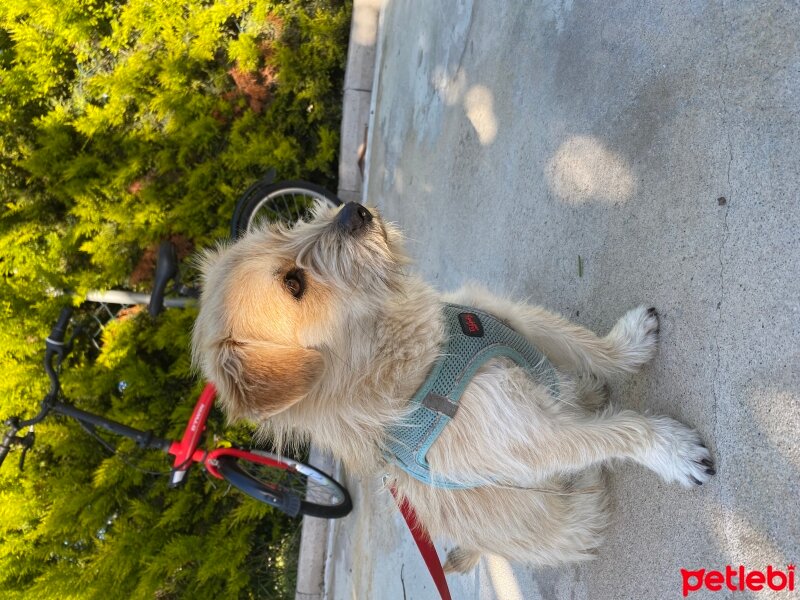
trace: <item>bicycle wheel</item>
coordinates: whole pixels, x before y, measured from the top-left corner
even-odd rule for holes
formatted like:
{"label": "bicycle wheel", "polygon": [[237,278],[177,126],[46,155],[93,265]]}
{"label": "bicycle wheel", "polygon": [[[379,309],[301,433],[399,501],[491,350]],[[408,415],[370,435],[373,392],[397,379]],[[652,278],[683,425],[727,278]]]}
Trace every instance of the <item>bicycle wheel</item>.
{"label": "bicycle wheel", "polygon": [[275,507],[292,516],[300,514],[324,518],[337,518],[345,516],[352,510],[352,502],[347,490],[331,477],[312,466],[264,451],[252,450],[235,454],[225,454],[217,457],[216,469],[223,478],[249,496]]}
{"label": "bicycle wheel", "polygon": [[310,214],[310,210],[317,201],[322,201],[331,206],[338,206],[342,204],[341,200],[323,187],[301,180],[292,180],[272,183],[262,180],[250,187],[237,202],[231,224],[230,235],[234,240],[265,222],[280,222],[289,224],[305,218]]}

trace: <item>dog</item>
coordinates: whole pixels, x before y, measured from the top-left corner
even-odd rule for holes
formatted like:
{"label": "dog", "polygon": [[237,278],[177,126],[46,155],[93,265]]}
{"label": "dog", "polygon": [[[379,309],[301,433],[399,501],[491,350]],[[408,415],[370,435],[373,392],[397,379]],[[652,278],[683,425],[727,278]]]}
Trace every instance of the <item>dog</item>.
{"label": "dog", "polygon": [[[693,487],[707,482],[715,472],[711,456],[697,432],[671,418],[608,407],[606,380],[638,369],[653,358],[658,343],[659,321],[656,309],[641,306],[626,313],[603,338],[545,309],[496,296],[475,284],[443,296],[410,271],[400,230],[380,217],[376,209],[350,203],[342,207],[315,206],[312,218],[292,226],[271,225],[250,233],[236,243],[208,251],[201,260],[203,291],[192,339],[193,363],[218,390],[220,404],[230,421],[249,420],[280,448],[311,441],[340,459],[349,473],[361,476],[385,474],[384,481],[409,501],[432,536],[446,536],[457,543],[444,564],[447,572],[468,572],[487,553],[534,565],[554,565],[591,559],[596,555],[611,513],[604,466],[614,459],[627,459],[649,468],[666,481]],[[506,355],[490,357],[469,378],[451,417],[425,454],[433,483],[421,481],[391,458],[392,435],[412,411],[410,402],[441,358],[447,335],[442,306],[453,303],[474,317],[490,315],[542,354],[554,381],[544,382]]]}

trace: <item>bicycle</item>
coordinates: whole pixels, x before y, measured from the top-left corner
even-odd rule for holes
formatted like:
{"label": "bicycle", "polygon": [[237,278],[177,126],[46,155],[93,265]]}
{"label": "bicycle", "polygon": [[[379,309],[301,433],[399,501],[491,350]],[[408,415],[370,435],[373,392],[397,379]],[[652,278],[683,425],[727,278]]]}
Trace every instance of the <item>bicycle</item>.
{"label": "bicycle", "polygon": [[[327,518],[338,518],[347,515],[353,507],[348,491],[330,477],[312,466],[264,451],[219,446],[209,451],[199,448],[216,392],[212,384],[207,384],[198,399],[181,440],[169,440],[157,437],[150,431],[138,430],[99,415],[85,411],[59,400],[60,388],[58,369],[71,348],[73,338],[65,344],[64,337],[73,311],[72,306],[62,309],[58,320],[47,339],[44,365],[51,384],[49,391],[42,402],[39,413],[31,419],[10,418],[4,423],[9,427],[0,445],[0,467],[14,444],[24,448],[20,460],[20,470],[24,465],[25,453],[32,447],[35,439],[33,427],[52,412],[73,418],[92,432],[95,427],[101,427],[118,435],[134,440],[140,448],[160,450],[175,457],[170,476],[170,487],[176,487],[183,482],[189,469],[195,464],[202,464],[213,477],[223,479],[254,499],[267,503],[291,516],[304,515]],[[31,429],[23,436],[17,436],[18,431],[27,427]],[[54,369],[53,360],[58,357],[58,364]]]}
{"label": "bicycle", "polygon": [[[192,466],[199,463],[214,477],[226,481],[254,499],[267,503],[291,516],[306,515],[325,518],[340,518],[352,511],[352,501],[346,489],[328,475],[312,466],[265,451],[219,446],[209,451],[199,448],[216,393],[213,384],[206,384],[198,399],[181,440],[160,439],[150,431],[142,431],[60,401],[61,388],[58,373],[81,328],[74,328],[69,342],[64,341],[73,311],[72,306],[62,309],[57,322],[45,342],[45,370],[50,380],[50,389],[43,400],[38,414],[31,419],[9,418],[4,422],[8,428],[0,444],[0,467],[13,446],[21,446],[20,471],[24,466],[25,455],[35,442],[34,427],[52,412],[76,419],[92,436],[96,426],[133,440],[140,448],[160,450],[174,457],[170,478],[170,488],[181,484]],[[334,196],[315,185],[304,182],[272,183],[269,175],[248,189],[238,202],[230,228],[238,236],[258,224],[263,217],[275,219],[277,200],[282,201],[289,217],[280,220],[302,218],[313,202],[321,200],[337,205],[342,203]],[[87,298],[102,305],[112,319],[116,314],[105,305],[112,304],[122,306],[148,303],[150,314],[155,317],[165,305],[182,306],[187,302],[165,302],[165,292],[169,281],[176,278],[176,290],[180,284],[174,248],[162,242],[157,263],[154,292],[150,295],[123,296],[131,293],[118,290],[104,293],[92,292]],[[189,298],[196,297],[196,291],[188,287],[179,291]],[[25,427],[30,429],[23,437],[16,434]],[[285,197],[293,197],[294,204],[290,208]],[[101,319],[96,314],[92,317],[102,327]],[[53,362],[56,357],[59,363],[54,367]]]}

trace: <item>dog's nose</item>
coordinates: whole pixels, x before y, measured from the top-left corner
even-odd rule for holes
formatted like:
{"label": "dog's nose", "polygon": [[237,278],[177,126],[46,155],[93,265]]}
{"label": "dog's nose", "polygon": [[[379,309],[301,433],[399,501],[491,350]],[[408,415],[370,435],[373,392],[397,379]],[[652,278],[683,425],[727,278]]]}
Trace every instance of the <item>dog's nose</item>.
{"label": "dog's nose", "polygon": [[372,221],[373,216],[365,207],[358,203],[354,202],[348,202],[341,210],[337,216],[336,221],[339,226],[344,230],[352,233],[362,228],[368,223]]}

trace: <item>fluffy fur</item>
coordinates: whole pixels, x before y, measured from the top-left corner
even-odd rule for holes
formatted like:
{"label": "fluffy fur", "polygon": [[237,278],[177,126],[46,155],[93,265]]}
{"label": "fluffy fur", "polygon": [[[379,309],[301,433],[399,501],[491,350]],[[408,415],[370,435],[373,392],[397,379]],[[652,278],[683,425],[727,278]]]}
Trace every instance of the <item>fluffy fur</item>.
{"label": "fluffy fur", "polygon": [[[630,459],[654,471],[665,480],[688,486],[705,482],[714,474],[710,454],[695,431],[668,417],[654,417],[608,407],[605,380],[620,373],[633,373],[654,356],[659,336],[656,310],[640,306],[624,315],[604,338],[540,308],[497,297],[474,285],[443,297],[407,269],[400,231],[376,216],[355,228],[343,227],[335,209],[318,205],[313,220],[288,228],[273,226],[250,234],[234,245],[209,252],[203,260],[204,291],[193,337],[193,358],[204,375],[217,386],[223,408],[231,420],[248,419],[281,446],[309,440],[340,458],[349,472],[366,476],[388,472],[388,482],[409,499],[432,536],[443,535],[459,543],[447,558],[446,569],[464,572],[475,566],[484,552],[543,566],[593,558],[609,518],[609,503],[601,466],[612,459]],[[463,490],[437,489],[418,482],[382,459],[387,427],[402,416],[438,355],[444,333],[439,304],[444,300],[479,308],[498,316],[531,340],[558,369],[561,390],[557,399],[512,362],[498,358],[483,366],[464,392],[457,415],[429,451],[428,458],[433,474],[453,481],[485,481],[485,486]],[[287,282],[302,275],[302,296]]]}

